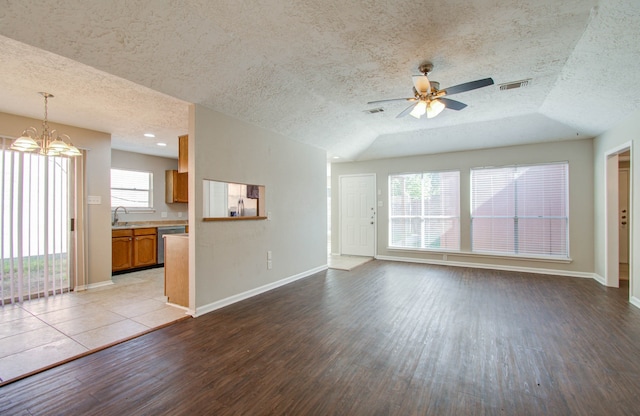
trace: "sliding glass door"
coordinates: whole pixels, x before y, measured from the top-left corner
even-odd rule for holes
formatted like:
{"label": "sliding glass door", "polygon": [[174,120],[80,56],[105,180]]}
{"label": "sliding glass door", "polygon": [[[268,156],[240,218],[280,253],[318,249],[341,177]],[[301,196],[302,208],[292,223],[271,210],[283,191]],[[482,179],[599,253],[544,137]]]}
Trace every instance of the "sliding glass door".
{"label": "sliding glass door", "polygon": [[0,228],[2,239],[0,243],[0,257],[2,264],[0,272],[0,301],[2,305],[64,293],[72,288],[70,251],[71,223],[70,206],[73,206],[72,168],[70,159],[61,157],[47,157],[37,154],[17,152],[8,150],[12,140],[0,138],[2,142],[0,158],[0,206],[2,210],[0,214]]}

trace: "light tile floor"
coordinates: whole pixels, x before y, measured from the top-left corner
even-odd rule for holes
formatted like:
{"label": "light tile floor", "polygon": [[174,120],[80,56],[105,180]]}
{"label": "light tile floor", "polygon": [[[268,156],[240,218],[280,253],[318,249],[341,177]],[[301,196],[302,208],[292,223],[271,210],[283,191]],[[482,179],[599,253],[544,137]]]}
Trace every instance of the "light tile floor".
{"label": "light tile floor", "polygon": [[356,267],[369,261],[373,260],[373,257],[355,256],[332,255],[334,254],[328,256],[328,267],[332,269],[344,270],[349,271]]}
{"label": "light tile floor", "polygon": [[0,306],[0,382],[4,382],[88,352],[140,334],[157,327],[185,318],[187,311],[166,304],[164,294],[164,268],[156,268],[112,277],[113,285],[24,302],[18,305]]}

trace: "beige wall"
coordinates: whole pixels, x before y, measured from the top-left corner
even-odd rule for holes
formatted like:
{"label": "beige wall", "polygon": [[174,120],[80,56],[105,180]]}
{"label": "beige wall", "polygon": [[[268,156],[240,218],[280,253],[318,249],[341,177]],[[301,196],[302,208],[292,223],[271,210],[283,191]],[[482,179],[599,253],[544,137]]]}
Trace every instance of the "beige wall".
{"label": "beige wall", "polygon": [[640,183],[640,170],[635,168],[637,156],[636,148],[640,143],[640,110],[623,123],[595,139],[594,146],[595,230],[595,273],[602,277],[605,277],[605,242],[605,161],[606,155],[610,153],[615,149],[630,143],[632,147],[631,152],[631,178],[633,187],[630,213],[631,227],[630,237],[631,241],[630,250],[631,266],[630,275],[631,279],[630,286],[632,291],[631,295],[635,304],[640,307],[640,265],[634,259],[640,259],[640,242],[636,236],[640,236],[640,221],[635,220],[640,218],[640,194],[637,190]]}
{"label": "beige wall", "polygon": [[[189,196],[191,309],[211,309],[215,303],[238,296],[326,265],[326,152],[310,146],[292,141],[284,137],[198,105],[191,105],[190,110],[189,147]],[[203,179],[261,185],[266,186],[266,210],[271,213],[272,220],[213,222],[203,222]],[[270,249],[273,254],[273,269],[267,270],[267,253]]]}
{"label": "beige wall", "polygon": [[[167,204],[165,201],[165,170],[177,170],[177,159],[146,155],[131,152],[116,150],[111,150],[111,166],[114,168],[152,172],[153,176],[153,208],[156,212],[145,212],[137,213],[134,211],[128,214],[119,211],[118,216],[120,221],[154,221],[187,220],[188,214],[187,203],[173,203]],[[167,214],[166,218],[161,216],[163,212]],[[181,212],[182,217],[178,217]]]}
{"label": "beige wall", "polygon": [[[589,276],[593,271],[593,224],[594,220],[593,203],[593,143],[590,139],[498,148],[481,150],[347,163],[336,163],[331,166],[332,182],[332,217],[331,242],[332,252],[339,253],[339,232],[337,220],[339,216],[339,176],[360,173],[375,173],[377,182],[378,200],[384,205],[378,208],[377,235],[377,255],[423,261],[469,263],[506,268],[527,268],[565,271],[569,274]],[[470,169],[475,167],[543,163],[569,160],[570,255],[572,259],[571,263],[554,262],[487,256],[470,255]],[[446,259],[441,253],[388,249],[388,175],[394,173],[460,169],[461,216],[461,254],[447,254]]]}
{"label": "beige wall", "polygon": [[[75,146],[87,150],[86,171],[86,181],[87,195],[101,197],[101,205],[87,205],[87,217],[88,225],[87,229],[88,261],[88,284],[93,285],[111,281],[111,235],[110,212],[110,190],[111,138],[110,134],[49,122],[50,128],[70,136]],[[40,129],[43,121],[4,113],[0,113],[0,135],[7,137],[18,137],[26,127],[33,126]]]}

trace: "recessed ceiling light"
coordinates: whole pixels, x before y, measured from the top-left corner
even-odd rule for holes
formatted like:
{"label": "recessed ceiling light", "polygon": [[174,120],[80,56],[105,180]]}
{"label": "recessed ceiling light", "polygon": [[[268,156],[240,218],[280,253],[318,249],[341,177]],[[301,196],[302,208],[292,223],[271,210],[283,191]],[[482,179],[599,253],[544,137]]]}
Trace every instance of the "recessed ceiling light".
{"label": "recessed ceiling light", "polygon": [[167,144],[162,142],[158,142],[157,145],[158,146],[164,147],[168,145]]}
{"label": "recessed ceiling light", "polygon": [[333,156],[333,159],[340,159],[340,156]]}
{"label": "recessed ceiling light", "polygon": [[155,134],[151,133],[145,133],[144,135],[145,137],[154,138],[156,137]]}

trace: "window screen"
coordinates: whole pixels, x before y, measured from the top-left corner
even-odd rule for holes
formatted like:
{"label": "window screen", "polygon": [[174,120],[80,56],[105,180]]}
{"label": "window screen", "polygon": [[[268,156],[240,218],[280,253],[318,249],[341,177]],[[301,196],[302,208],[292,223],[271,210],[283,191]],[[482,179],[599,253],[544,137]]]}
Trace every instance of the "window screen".
{"label": "window screen", "polygon": [[471,169],[471,213],[472,251],[481,252],[568,257],[568,162],[552,164]]}
{"label": "window screen", "polygon": [[116,169],[111,169],[111,207],[123,206],[124,207],[135,207],[152,208],[152,173],[148,172]]}
{"label": "window screen", "polygon": [[459,171],[445,171],[443,172],[430,172],[390,175],[389,180],[390,199],[389,234],[389,246],[395,248],[436,249],[460,250],[459,180],[460,176]]}

